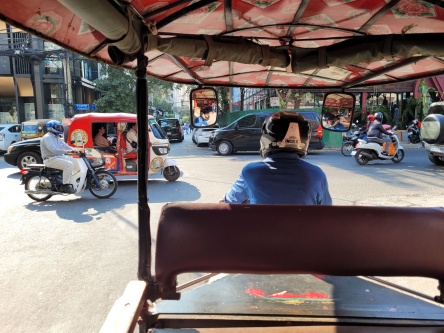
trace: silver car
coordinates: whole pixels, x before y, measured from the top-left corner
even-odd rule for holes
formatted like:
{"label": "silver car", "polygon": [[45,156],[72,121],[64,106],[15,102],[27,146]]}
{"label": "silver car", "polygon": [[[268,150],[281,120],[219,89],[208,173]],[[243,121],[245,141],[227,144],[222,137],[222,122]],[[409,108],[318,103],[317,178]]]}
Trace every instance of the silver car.
{"label": "silver car", "polygon": [[21,140],[20,136],[21,132],[21,125],[17,124],[0,124],[0,151],[7,151],[8,147],[13,143]]}

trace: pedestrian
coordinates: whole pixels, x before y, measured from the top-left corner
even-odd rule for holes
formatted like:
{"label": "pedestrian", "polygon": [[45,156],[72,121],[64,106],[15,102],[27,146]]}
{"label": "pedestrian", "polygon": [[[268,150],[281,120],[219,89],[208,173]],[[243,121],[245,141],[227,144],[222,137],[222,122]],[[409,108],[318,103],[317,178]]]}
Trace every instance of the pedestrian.
{"label": "pedestrian", "polygon": [[318,167],[301,159],[306,156],[310,139],[310,127],[308,121],[300,114],[293,112],[277,112],[270,115],[265,121],[262,127],[262,135],[260,141],[260,151],[264,160],[259,162],[251,162],[244,167],[239,177],[221,202],[231,203],[270,204],[291,204],[332,205],[332,200],[328,188],[326,174]]}
{"label": "pedestrian", "polygon": [[393,120],[394,126],[397,126],[398,124],[399,119],[400,115],[400,111],[398,106],[399,105],[395,104],[393,106]]}

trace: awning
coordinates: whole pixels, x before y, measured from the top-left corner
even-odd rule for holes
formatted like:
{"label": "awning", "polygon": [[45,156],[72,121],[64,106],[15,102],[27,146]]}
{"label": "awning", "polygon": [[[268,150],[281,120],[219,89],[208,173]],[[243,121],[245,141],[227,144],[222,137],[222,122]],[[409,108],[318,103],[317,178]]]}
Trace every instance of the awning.
{"label": "awning", "polygon": [[16,77],[15,79],[17,83],[19,91],[19,96],[24,97],[30,97],[34,96],[34,93],[32,83],[30,78],[18,78]]}
{"label": "awning", "polygon": [[14,82],[13,77],[0,77],[0,88],[1,86],[0,93],[0,97],[15,97],[15,95]]}

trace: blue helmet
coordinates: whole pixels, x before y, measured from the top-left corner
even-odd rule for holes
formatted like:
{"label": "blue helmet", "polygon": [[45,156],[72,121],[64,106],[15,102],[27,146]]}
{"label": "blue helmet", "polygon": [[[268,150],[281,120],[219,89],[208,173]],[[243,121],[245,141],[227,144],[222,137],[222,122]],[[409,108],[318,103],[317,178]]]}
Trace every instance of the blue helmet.
{"label": "blue helmet", "polygon": [[49,120],[46,125],[47,131],[53,133],[57,135],[62,134],[64,133],[64,129],[62,125],[59,121],[53,120]]}

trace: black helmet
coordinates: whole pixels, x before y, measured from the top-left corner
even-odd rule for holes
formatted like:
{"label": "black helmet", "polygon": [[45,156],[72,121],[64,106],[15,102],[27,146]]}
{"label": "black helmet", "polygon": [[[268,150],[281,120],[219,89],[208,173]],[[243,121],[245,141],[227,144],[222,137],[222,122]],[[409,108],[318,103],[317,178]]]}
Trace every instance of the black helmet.
{"label": "black helmet", "polygon": [[375,115],[375,120],[377,120],[381,122],[383,121],[383,114],[381,112],[377,112]]}
{"label": "black helmet", "polygon": [[283,151],[295,152],[302,157],[306,156],[310,138],[310,127],[308,121],[301,115],[295,112],[276,112],[267,117],[262,126],[262,135],[260,141],[261,150],[260,151],[262,156],[266,157],[274,152]]}

